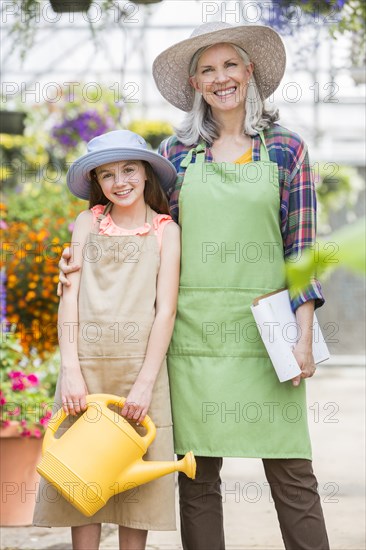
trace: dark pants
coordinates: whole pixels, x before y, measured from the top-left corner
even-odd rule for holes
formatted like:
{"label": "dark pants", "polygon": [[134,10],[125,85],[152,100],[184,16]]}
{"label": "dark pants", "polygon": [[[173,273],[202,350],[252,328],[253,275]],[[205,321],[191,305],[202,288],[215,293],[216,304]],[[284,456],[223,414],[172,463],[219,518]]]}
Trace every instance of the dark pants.
{"label": "dark pants", "polygon": [[[311,461],[303,459],[263,459],[264,468],[276,509],[284,543],[287,550],[330,550],[319,496],[317,490],[317,481],[313,473]],[[223,523],[223,515],[220,472],[223,462],[222,458],[196,457],[197,465],[197,472],[196,479],[192,480],[183,474],[179,474],[180,509],[182,542],[184,550],[225,550]]]}

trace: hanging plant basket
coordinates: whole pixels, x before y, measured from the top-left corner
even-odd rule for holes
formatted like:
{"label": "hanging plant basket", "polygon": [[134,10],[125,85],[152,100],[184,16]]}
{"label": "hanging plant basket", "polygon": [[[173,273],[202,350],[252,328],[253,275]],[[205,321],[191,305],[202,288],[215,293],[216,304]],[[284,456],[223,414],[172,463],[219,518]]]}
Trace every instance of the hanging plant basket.
{"label": "hanging plant basket", "polygon": [[54,12],[56,13],[79,12],[85,12],[89,9],[92,0],[50,0],[51,5]]}
{"label": "hanging plant basket", "polygon": [[0,111],[0,133],[16,135],[23,135],[25,128],[25,120],[26,114],[22,112],[10,111]]}

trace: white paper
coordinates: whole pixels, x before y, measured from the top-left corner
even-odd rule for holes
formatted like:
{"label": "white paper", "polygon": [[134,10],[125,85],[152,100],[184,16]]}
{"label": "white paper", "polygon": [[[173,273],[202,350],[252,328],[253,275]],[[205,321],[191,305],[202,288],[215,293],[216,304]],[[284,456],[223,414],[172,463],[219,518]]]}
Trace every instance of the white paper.
{"label": "white paper", "polygon": [[[296,322],[295,314],[292,312],[288,290],[284,290],[259,299],[258,304],[250,306],[264,344],[281,383],[293,378],[302,373],[292,351],[300,337],[300,328]],[[319,363],[329,358],[329,351],[325,342],[318,322],[314,312],[313,331],[313,354],[315,363]]]}

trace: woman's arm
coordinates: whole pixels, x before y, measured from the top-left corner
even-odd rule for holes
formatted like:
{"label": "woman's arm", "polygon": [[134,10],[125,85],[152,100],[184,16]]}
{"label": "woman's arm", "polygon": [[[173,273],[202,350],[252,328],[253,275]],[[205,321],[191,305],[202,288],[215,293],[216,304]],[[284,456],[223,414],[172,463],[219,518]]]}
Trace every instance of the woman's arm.
{"label": "woman's arm", "polygon": [[[86,409],[85,397],[87,393],[87,389],[81,373],[78,355],[77,343],[78,337],[78,296],[81,274],[80,270],[69,274],[70,286],[65,286],[60,302],[58,314],[58,321],[59,341],[61,356],[61,395],[64,412],[74,415]],[[92,215],[90,211],[84,211],[78,217],[76,221],[72,237],[71,250],[71,261],[82,265],[83,251],[87,236],[91,226]]]}
{"label": "woman's arm", "polygon": [[57,296],[61,297],[63,293],[63,286],[67,287],[71,285],[70,277],[68,277],[68,274],[72,273],[81,269],[81,265],[77,264],[76,262],[71,260],[72,257],[70,247],[66,247],[63,251],[58,265],[60,270],[59,277],[59,282],[57,288]]}
{"label": "woman's arm", "polygon": [[307,378],[314,375],[316,368],[312,352],[313,332],[314,300],[310,300],[299,306],[296,311],[296,318],[299,328],[300,337],[293,351],[302,373],[291,381],[295,387],[300,384],[301,378]]}
{"label": "woman's arm", "polygon": [[144,419],[150,406],[154,384],[167,351],[172,335],[176,313],[179,283],[180,265],[180,231],[178,225],[172,222],[165,227],[163,235],[161,254],[161,261],[157,283],[156,312],[148,343],[146,355],[142,368],[127,398],[126,403],[122,410],[122,415],[129,419],[140,422]]}
{"label": "woman's arm", "polygon": [[[289,167],[289,183],[284,189],[282,198],[281,209],[283,220],[284,253],[287,262],[295,262],[299,260],[304,250],[311,249],[315,252],[316,242],[316,194],[312,170],[305,144],[300,140],[293,162]],[[291,304],[295,312],[299,306],[313,300],[315,308],[320,307],[325,303],[320,284],[316,279],[312,279],[301,291],[294,293],[290,287]]]}

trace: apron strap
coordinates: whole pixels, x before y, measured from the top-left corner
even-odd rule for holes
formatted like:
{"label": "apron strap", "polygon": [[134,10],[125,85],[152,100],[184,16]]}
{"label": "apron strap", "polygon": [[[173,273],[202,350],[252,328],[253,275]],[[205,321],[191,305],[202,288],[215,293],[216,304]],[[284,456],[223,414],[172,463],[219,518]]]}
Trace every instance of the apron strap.
{"label": "apron strap", "polygon": [[110,212],[112,208],[113,204],[110,200],[105,207],[102,214],[99,214],[94,223],[93,226],[92,232],[98,235],[100,227],[100,223]]}
{"label": "apron strap", "polygon": [[263,131],[260,131],[259,133],[261,141],[260,152],[260,161],[270,162],[270,158],[269,155],[265,141]]}
{"label": "apron strap", "polygon": [[[192,158],[195,153],[196,157],[196,163],[204,163],[205,159],[205,147],[203,143],[199,143],[196,147],[189,150],[187,154],[182,161],[180,166],[183,168],[187,168],[192,161]],[[263,131],[259,132],[261,142],[260,151],[260,161],[270,162],[270,158],[265,141]]]}
{"label": "apron strap", "polygon": [[190,163],[191,163],[193,155],[194,153],[196,156],[196,162],[203,163],[205,159],[205,147],[203,143],[199,143],[196,147],[189,150],[187,154],[182,161],[180,166],[183,168],[187,168]]}

